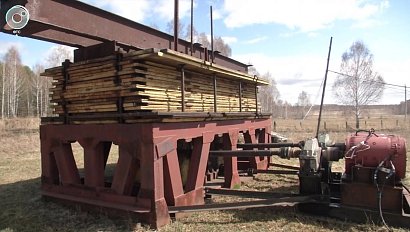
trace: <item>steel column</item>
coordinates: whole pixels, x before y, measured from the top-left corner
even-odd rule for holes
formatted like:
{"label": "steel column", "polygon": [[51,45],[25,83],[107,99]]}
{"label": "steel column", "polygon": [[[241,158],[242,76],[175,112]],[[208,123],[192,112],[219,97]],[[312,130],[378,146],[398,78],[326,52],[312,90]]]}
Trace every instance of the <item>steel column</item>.
{"label": "steel column", "polygon": [[[235,188],[239,187],[241,182],[239,176],[237,162],[237,157],[224,157],[224,176],[225,180],[224,185],[225,188]],[[223,148],[226,150],[236,150],[237,142],[239,133],[239,129],[232,129],[227,133],[223,134]]]}

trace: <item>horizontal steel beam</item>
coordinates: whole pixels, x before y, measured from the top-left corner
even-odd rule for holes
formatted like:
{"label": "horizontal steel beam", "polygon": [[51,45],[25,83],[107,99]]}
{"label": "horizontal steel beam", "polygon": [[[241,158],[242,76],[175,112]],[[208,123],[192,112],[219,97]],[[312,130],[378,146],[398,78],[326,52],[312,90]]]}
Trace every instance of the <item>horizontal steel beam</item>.
{"label": "horizontal steel beam", "polygon": [[[78,48],[85,47],[108,41],[116,41],[120,44],[142,49],[150,48],[169,49],[173,48],[174,41],[174,37],[168,34],[101,9],[79,1],[65,0],[15,0],[13,1],[2,1],[2,5],[0,11],[0,15],[5,15],[10,8],[16,5],[21,5],[26,7],[29,12],[30,18],[29,22],[25,27],[21,29],[19,35],[26,37],[67,45]],[[247,65],[219,54],[215,53],[214,63],[236,70],[243,72],[247,72]],[[186,54],[190,54],[191,44],[187,41],[178,39],[178,51]],[[201,59],[205,59],[205,52],[203,47],[199,45],[195,45],[192,55]],[[0,31],[6,33],[13,34],[13,29],[8,27],[5,17],[0,17]]]}

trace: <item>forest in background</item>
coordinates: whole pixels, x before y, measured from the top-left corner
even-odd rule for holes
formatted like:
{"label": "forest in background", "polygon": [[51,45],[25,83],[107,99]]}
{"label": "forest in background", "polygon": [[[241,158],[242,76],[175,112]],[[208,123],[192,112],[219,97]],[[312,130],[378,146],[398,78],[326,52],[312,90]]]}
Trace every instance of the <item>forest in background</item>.
{"label": "forest in background", "polygon": [[50,67],[59,66],[66,59],[72,60],[72,50],[64,46],[55,46],[51,51],[43,63],[36,63],[32,68],[22,64],[20,53],[16,47],[10,47],[4,56],[0,61],[0,106],[1,108],[0,115],[2,119],[6,118],[25,117],[42,117],[50,115],[51,113],[49,94],[49,90],[52,86],[52,82],[51,78],[40,76],[44,69]]}

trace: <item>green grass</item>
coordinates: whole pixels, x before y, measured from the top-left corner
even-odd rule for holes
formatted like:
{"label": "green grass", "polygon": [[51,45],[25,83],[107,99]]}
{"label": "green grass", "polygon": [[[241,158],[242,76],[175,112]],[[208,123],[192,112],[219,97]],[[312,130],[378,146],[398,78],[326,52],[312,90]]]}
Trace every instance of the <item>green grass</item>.
{"label": "green grass", "polygon": [[[38,121],[27,122],[23,120],[19,122],[8,121],[0,123],[0,150],[0,231],[150,231],[147,227],[139,223],[136,219],[124,217],[120,218],[113,218],[103,214],[85,212],[75,207],[67,207],[57,203],[46,201],[40,196],[40,153],[38,128]],[[298,231],[385,231],[384,229],[370,222],[363,224],[358,224],[322,217],[317,217],[303,214],[298,212],[292,207],[274,207],[256,209],[216,211],[195,213],[172,223],[160,229],[159,231],[196,231],[285,231],[289,232]],[[297,192],[298,180],[296,176],[276,176],[260,174],[256,176],[254,180],[242,183],[241,190],[247,190]],[[285,134],[291,136],[297,141],[306,137],[312,137],[309,132],[292,133]],[[213,197],[212,202],[225,202],[236,201],[238,198],[228,197]],[[75,147],[75,156],[81,167],[82,158],[79,147]],[[278,159],[277,162],[285,164],[298,165],[298,160],[286,160]],[[338,140],[342,139],[346,134],[346,132],[335,133]],[[406,136],[410,136],[407,131],[397,131]],[[337,168],[343,170],[343,163],[339,163]],[[394,231],[405,231],[395,227]],[[410,184],[408,177],[405,182]]]}

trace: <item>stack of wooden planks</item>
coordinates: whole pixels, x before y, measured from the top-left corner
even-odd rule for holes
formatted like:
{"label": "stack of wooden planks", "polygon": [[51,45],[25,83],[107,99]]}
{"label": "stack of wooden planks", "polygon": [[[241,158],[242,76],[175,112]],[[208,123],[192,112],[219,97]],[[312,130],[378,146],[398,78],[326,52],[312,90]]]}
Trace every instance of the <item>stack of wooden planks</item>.
{"label": "stack of wooden planks", "polygon": [[[67,115],[87,114],[120,113],[148,111],[155,112],[181,112],[184,104],[184,112],[255,112],[257,107],[256,92],[256,86],[268,84],[265,80],[258,80],[254,77],[185,55],[168,50],[147,49],[139,51],[120,53],[107,57],[75,63],[64,62],[62,66],[48,69],[41,75],[52,77],[54,85],[51,91],[51,98],[54,113],[60,116]],[[185,87],[184,91],[180,91],[183,83]],[[215,104],[214,94],[216,94],[216,109],[214,108]]]}

